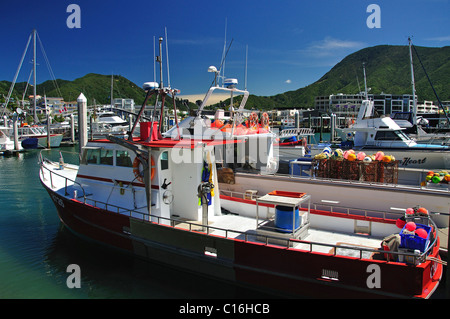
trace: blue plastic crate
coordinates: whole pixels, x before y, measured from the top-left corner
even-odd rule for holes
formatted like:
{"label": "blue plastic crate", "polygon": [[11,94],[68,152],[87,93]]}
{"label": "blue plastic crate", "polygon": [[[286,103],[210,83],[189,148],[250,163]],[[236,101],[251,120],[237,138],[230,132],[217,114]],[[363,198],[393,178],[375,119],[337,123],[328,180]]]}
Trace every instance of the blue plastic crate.
{"label": "blue plastic crate", "polygon": [[416,224],[416,228],[420,228],[424,229],[427,233],[427,238],[422,238],[418,236],[411,234],[403,234],[404,229],[406,228],[406,223],[400,233],[401,241],[400,247],[409,249],[414,250],[419,250],[423,253],[428,247],[431,230],[431,227],[426,225],[420,224]]}

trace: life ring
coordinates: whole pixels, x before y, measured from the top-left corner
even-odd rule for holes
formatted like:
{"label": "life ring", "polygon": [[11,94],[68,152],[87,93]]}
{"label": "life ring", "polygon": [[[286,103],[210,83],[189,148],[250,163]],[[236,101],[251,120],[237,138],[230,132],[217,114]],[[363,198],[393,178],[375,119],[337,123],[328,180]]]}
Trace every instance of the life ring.
{"label": "life ring", "polygon": [[[135,178],[141,182],[144,182],[143,175],[143,168],[141,171],[140,168],[142,163],[139,158],[140,157],[136,156],[133,162],[133,172],[135,176]],[[153,180],[155,172],[155,163],[153,157],[151,157],[151,180]]]}
{"label": "life ring", "polygon": [[267,113],[265,112],[262,114],[261,123],[262,128],[267,129],[269,128],[269,117]]}
{"label": "life ring", "polygon": [[251,130],[252,129],[257,129],[258,121],[258,115],[254,112],[252,112],[249,118],[249,122]]}

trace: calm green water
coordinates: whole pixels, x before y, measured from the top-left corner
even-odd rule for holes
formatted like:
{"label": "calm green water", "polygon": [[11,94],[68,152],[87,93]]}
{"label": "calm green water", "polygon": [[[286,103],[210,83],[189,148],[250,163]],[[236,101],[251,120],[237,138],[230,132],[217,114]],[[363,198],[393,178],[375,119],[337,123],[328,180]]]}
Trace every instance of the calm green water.
{"label": "calm green water", "polygon": [[[141,260],[80,239],[62,227],[51,199],[39,182],[38,173],[38,158],[39,150],[32,150],[15,156],[7,157],[0,156],[0,298],[16,298],[20,299],[37,298],[57,299],[82,298],[89,299],[102,298],[255,298],[266,296],[248,290],[212,280]],[[68,147],[46,151],[42,151],[44,156],[57,160],[61,150],[66,162],[78,163],[77,148]],[[67,288],[66,281],[70,274],[66,270],[69,264],[78,264],[81,270],[81,288]]]}

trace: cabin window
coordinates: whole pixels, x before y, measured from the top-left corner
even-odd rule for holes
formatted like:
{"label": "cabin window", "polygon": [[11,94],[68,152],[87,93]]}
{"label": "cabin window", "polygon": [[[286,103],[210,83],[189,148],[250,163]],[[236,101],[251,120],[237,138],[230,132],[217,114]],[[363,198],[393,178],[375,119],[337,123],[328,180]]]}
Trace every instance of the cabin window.
{"label": "cabin window", "polygon": [[127,167],[132,167],[132,164],[130,156],[128,152],[129,151],[122,151],[118,150],[117,152],[116,150],[116,166]]}
{"label": "cabin window", "polygon": [[85,153],[84,159],[83,162],[85,164],[100,164],[100,149],[87,149]]}
{"label": "cabin window", "polygon": [[410,139],[403,131],[397,130],[399,131],[395,131],[401,140],[406,141],[410,140]]}
{"label": "cabin window", "polygon": [[168,152],[166,151],[164,151],[161,155],[161,170],[165,170],[169,168]]}
{"label": "cabin window", "polygon": [[376,133],[375,140],[392,140],[390,141],[397,140],[401,140],[400,138],[395,132],[391,131],[379,131]]}
{"label": "cabin window", "polygon": [[391,140],[389,141],[400,140],[407,141],[408,139],[408,137],[401,131],[379,131],[376,133],[375,140]]}
{"label": "cabin window", "polygon": [[100,164],[105,165],[113,165],[113,158],[114,152],[113,150],[105,149],[101,149],[100,152]]}

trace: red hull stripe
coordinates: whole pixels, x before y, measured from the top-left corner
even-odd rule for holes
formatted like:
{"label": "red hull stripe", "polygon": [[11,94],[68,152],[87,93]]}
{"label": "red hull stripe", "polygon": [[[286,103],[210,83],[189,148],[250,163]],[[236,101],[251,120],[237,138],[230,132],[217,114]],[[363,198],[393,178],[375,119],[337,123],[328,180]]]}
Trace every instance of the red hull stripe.
{"label": "red hull stripe", "polygon": [[[241,198],[233,197],[225,195],[220,195],[221,200],[222,199],[238,202],[249,204],[256,205],[256,201],[252,200],[245,199]],[[257,204],[260,206],[273,208],[276,206],[272,204],[261,203]]]}

